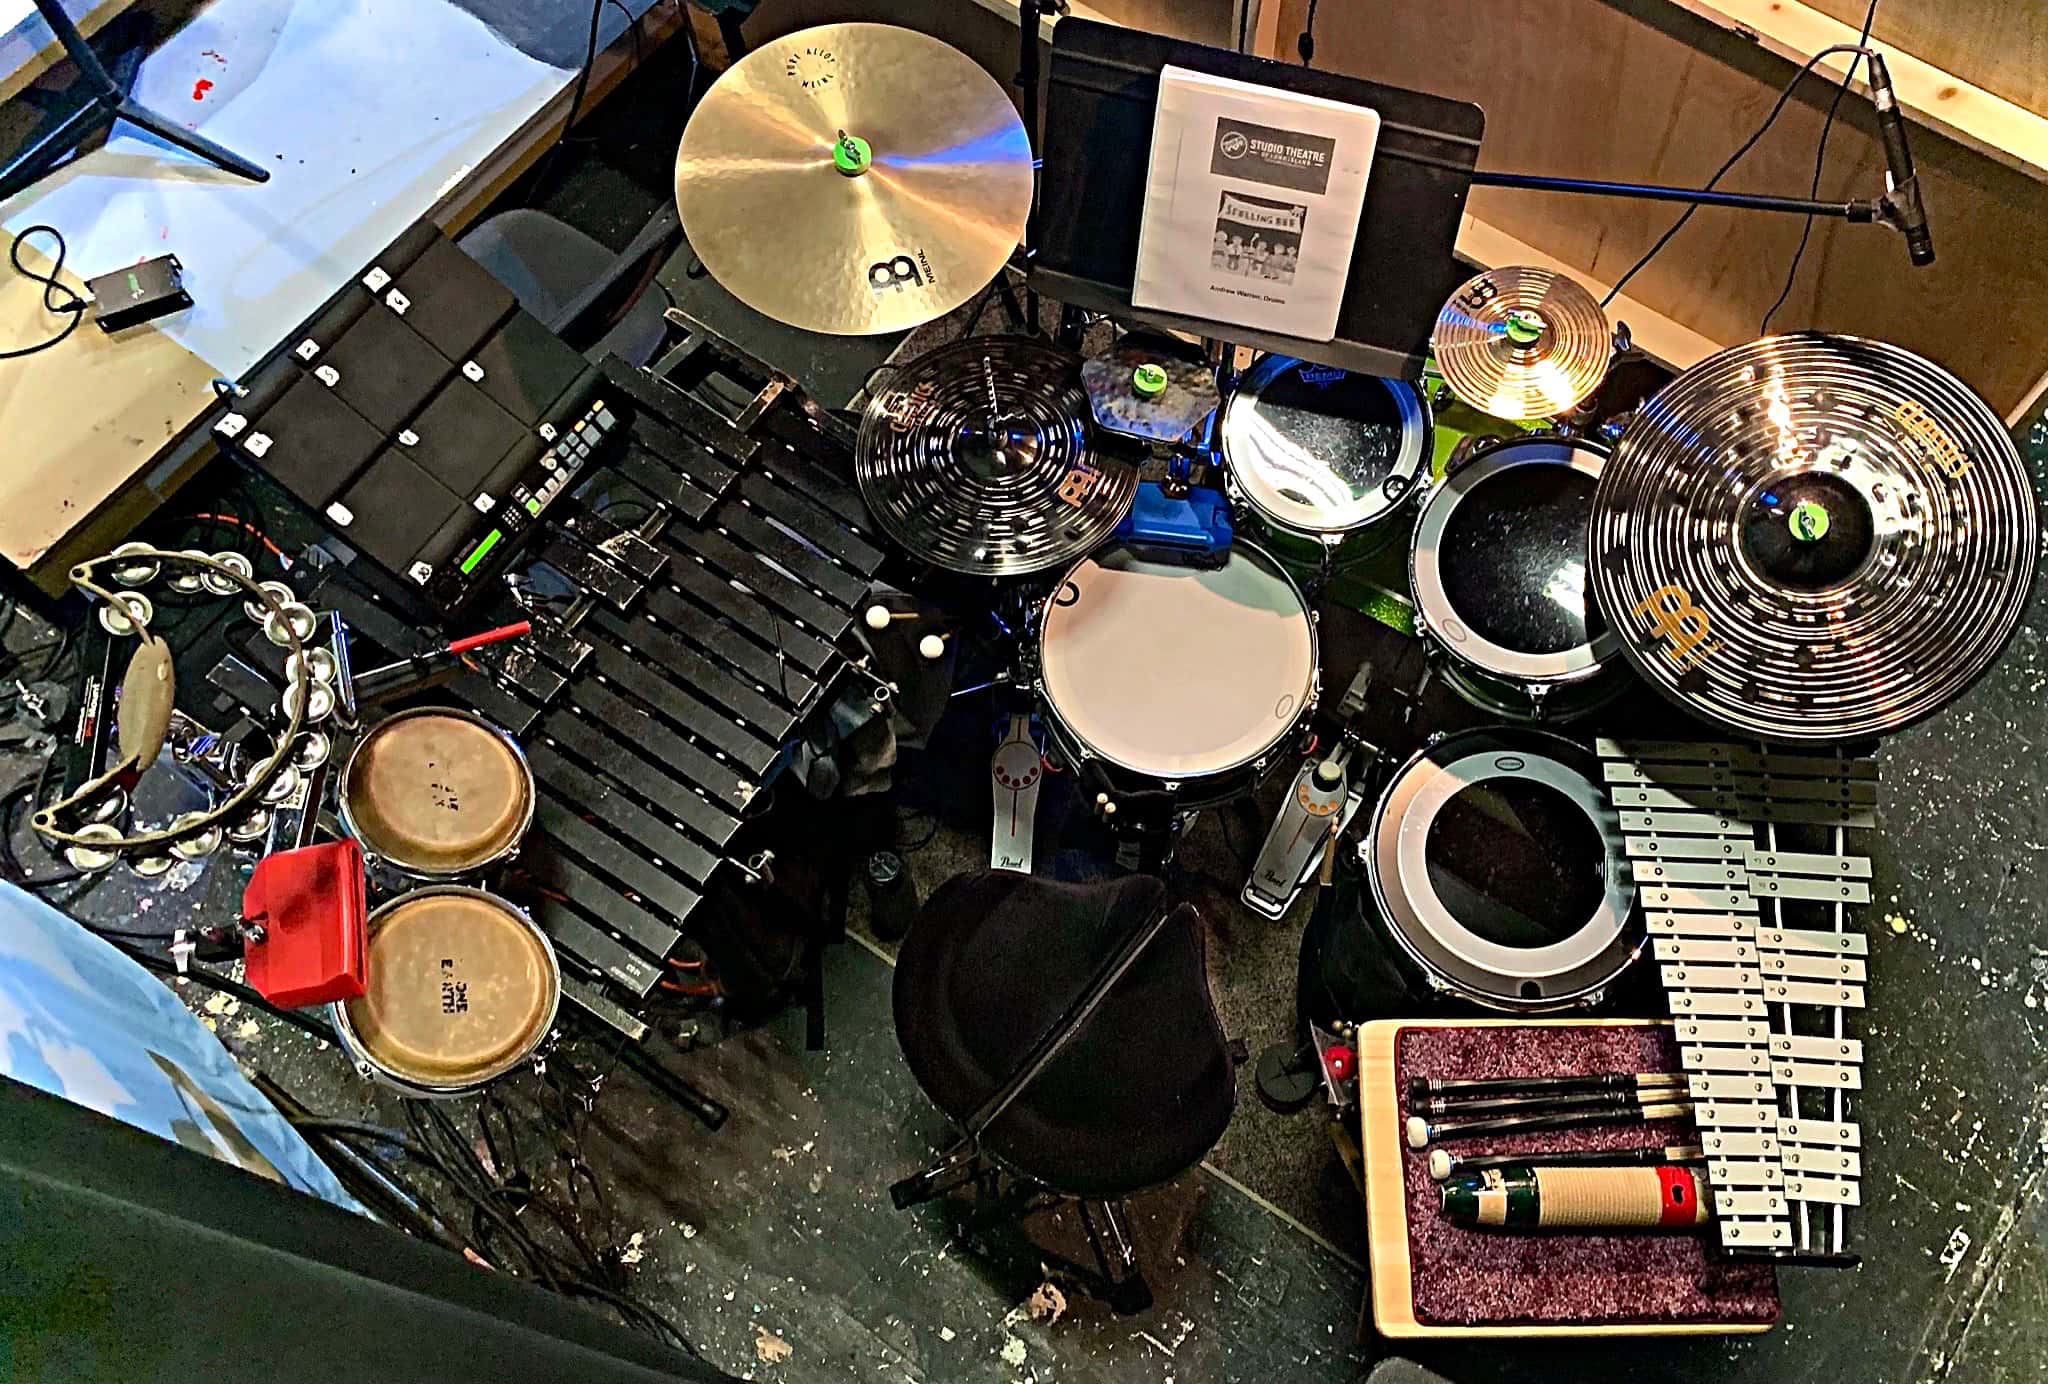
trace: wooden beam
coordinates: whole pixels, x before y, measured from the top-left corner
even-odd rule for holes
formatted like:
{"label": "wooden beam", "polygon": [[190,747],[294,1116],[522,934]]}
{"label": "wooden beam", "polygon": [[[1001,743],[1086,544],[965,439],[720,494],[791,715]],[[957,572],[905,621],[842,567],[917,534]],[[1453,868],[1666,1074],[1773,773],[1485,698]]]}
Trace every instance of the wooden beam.
{"label": "wooden beam", "polygon": [[[2037,179],[2048,182],[2048,119],[1902,50],[1872,42],[1885,55],[1902,108],[1911,119],[1983,155]],[[1856,42],[1859,29],[1796,0],[1649,0],[1650,4],[1681,10],[1708,22],[1738,40],[1755,44],[1796,65],[1831,45]],[[1817,69],[1841,79],[1855,55],[1836,54],[1822,60]],[[1603,0],[1614,7],[1646,19],[1644,0]],[[1868,87],[1859,79],[1856,90],[1867,95]]]}

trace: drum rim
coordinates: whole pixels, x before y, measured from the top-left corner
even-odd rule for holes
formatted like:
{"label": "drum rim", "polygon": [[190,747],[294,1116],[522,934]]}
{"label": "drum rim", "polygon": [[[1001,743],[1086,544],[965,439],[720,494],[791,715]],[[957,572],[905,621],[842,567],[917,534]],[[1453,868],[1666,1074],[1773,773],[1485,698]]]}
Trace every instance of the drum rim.
{"label": "drum rim", "polygon": [[558,1020],[564,980],[560,959],[549,937],[527,911],[498,894],[472,886],[448,883],[410,891],[380,904],[365,920],[365,946],[371,924],[387,913],[421,898],[454,895],[476,898],[496,906],[512,916],[537,939],[547,960],[547,973],[551,980],[544,1018],[536,1027],[533,1041],[495,1072],[456,1083],[435,1083],[394,1072],[370,1052],[347,1015],[348,1000],[331,1002],[328,1015],[340,1046],[361,1075],[410,1095],[432,1098],[458,1097],[474,1092],[517,1069],[543,1045]]}
{"label": "drum rim", "polygon": [[[366,858],[411,878],[432,883],[456,881],[482,873],[514,857],[531,828],[537,805],[538,785],[525,753],[510,733],[478,713],[465,708],[442,706],[421,706],[393,713],[356,737],[342,763],[336,789],[336,814],[346,834],[363,848]],[[525,803],[518,827],[507,846],[485,860],[457,868],[443,869],[406,863],[375,848],[350,811],[350,790],[359,757],[370,741],[386,727],[398,721],[425,715],[435,715],[468,721],[497,737],[510,751],[526,783]]]}
{"label": "drum rim", "polygon": [[[1425,499],[1410,546],[1409,582],[1419,624],[1447,654],[1500,681],[1539,685],[1566,684],[1590,679],[1608,669],[1620,655],[1622,642],[1611,624],[1590,642],[1552,654],[1533,654],[1501,646],[1477,634],[1457,617],[1444,582],[1438,552],[1453,513],[1477,485],[1519,465],[1564,464],[1597,482],[1608,452],[1586,438],[1545,437],[1512,438],[1475,456],[1444,479]],[[1587,562],[1590,574],[1591,509],[1589,505]],[[1456,637],[1449,631],[1452,624],[1462,633]]]}
{"label": "drum rim", "polygon": [[[1427,978],[1472,1003],[1503,1012],[1540,1013],[1575,1007],[1601,996],[1643,953],[1649,943],[1638,894],[1618,828],[1601,818],[1613,813],[1598,778],[1586,771],[1591,753],[1565,736],[1524,726],[1500,726],[1460,731],[1423,747],[1400,765],[1382,791],[1359,847],[1359,857],[1381,925],[1402,952]],[[1507,949],[1480,937],[1431,896],[1431,918],[1416,912],[1411,892],[1391,896],[1381,869],[1382,844],[1394,799],[1422,763],[1434,762],[1441,771],[1475,754],[1487,753],[1484,741],[1495,741],[1498,752],[1525,760],[1543,759],[1577,779],[1568,786],[1547,778],[1536,777],[1587,811],[1608,852],[1601,908],[1568,937],[1543,949]],[[1500,953],[1551,951],[1580,943],[1600,930],[1605,937],[1563,974],[1586,973],[1582,983],[1532,999],[1487,992],[1454,973],[1419,945],[1410,931],[1436,939],[1446,952],[1458,955],[1442,938],[1452,936]],[[1506,769],[1502,773],[1461,781],[1425,804],[1427,815],[1415,821],[1412,801],[1395,824],[1396,858],[1415,867],[1409,873],[1426,882],[1425,851],[1429,825],[1457,791],[1492,778],[1528,776]],[[1589,970],[1611,954],[1616,958],[1596,974]],[[1416,838],[1411,850],[1399,850],[1404,837]],[[1492,975],[1514,975],[1510,969],[1495,966]],[[1479,970],[1485,963],[1467,961]]]}
{"label": "drum rim", "polygon": [[1100,546],[1065,569],[1054,587],[1038,607],[1038,629],[1034,640],[1037,666],[1033,680],[1035,696],[1060,739],[1067,741],[1089,758],[1157,783],[1207,782],[1256,763],[1272,753],[1313,710],[1319,697],[1319,628],[1314,612],[1292,576],[1278,560],[1255,544],[1240,539],[1232,541],[1229,556],[1245,550],[1283,582],[1301,608],[1309,634],[1309,674],[1306,686],[1298,696],[1295,714],[1268,742],[1250,754],[1222,766],[1170,777],[1154,769],[1131,765],[1094,747],[1059,710],[1045,681],[1046,612],[1077,571],[1111,549],[1130,550],[1130,545],[1114,542]]}
{"label": "drum rim", "polygon": [[1264,522],[1295,537],[1312,540],[1346,536],[1380,524],[1414,497],[1433,448],[1434,416],[1425,392],[1417,383],[1347,370],[1346,374],[1361,374],[1384,385],[1395,399],[1402,421],[1402,454],[1388,476],[1405,476],[1410,484],[1398,497],[1384,498],[1383,506],[1349,523],[1314,527],[1277,515],[1246,480],[1249,469],[1242,473],[1231,460],[1234,418],[1251,409],[1274,379],[1295,365],[1316,363],[1280,353],[1266,353],[1257,360],[1222,409],[1216,437],[1231,488]]}

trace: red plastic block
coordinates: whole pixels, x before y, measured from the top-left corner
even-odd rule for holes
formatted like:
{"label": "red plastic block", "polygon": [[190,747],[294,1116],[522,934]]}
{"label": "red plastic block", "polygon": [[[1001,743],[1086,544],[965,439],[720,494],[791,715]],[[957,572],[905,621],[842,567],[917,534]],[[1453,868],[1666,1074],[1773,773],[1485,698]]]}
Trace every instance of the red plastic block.
{"label": "red plastic block", "polygon": [[359,844],[346,839],[269,855],[259,861],[244,890],[242,909],[245,921],[262,927],[263,941],[245,940],[246,975],[250,984],[269,1001],[284,1007],[302,1007],[360,997],[365,987],[366,918],[364,860]]}

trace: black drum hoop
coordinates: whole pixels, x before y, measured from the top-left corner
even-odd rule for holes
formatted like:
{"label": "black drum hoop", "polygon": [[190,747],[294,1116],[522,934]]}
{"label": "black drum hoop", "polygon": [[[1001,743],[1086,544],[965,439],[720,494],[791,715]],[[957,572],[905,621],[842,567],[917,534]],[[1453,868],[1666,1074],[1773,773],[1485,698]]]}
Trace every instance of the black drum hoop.
{"label": "black drum hoop", "polygon": [[[1487,1008],[1518,1013],[1541,1013],[1595,1004],[1645,949],[1647,938],[1618,822],[1601,786],[1597,760],[1580,745],[1549,732],[1514,727],[1460,732],[1418,751],[1394,772],[1376,805],[1357,852],[1374,908],[1393,943],[1433,988]],[[1602,900],[1597,911],[1564,940],[1537,950],[1572,962],[1545,977],[1500,963],[1517,951],[1479,937],[1456,918],[1428,886],[1422,855],[1430,822],[1460,789],[1501,777],[1545,783],[1585,811],[1605,847]],[[1451,778],[1458,766],[1484,761],[1481,772]],[[1418,775],[1432,765],[1443,784],[1426,785]],[[1402,863],[1413,863],[1413,880]]]}

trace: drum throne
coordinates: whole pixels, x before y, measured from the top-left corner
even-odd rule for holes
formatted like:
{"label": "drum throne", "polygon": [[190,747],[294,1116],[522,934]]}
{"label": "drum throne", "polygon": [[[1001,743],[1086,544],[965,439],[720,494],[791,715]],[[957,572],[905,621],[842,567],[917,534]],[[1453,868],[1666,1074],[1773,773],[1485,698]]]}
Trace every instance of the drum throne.
{"label": "drum throne", "polygon": [[919,1086],[962,1133],[958,1142],[931,1165],[891,1187],[899,1209],[958,1188],[974,1188],[976,1220],[1021,1216],[1051,1200],[1075,1203],[1102,1276],[1094,1286],[1118,1312],[1140,1312],[1152,1301],[1119,1205],[1125,1197],[1176,1178],[1197,1165],[1225,1130],[1235,1101],[1234,1057],[1213,1004],[1206,977],[1203,922],[1193,905],[1172,900],[1160,880],[1138,875],[1082,886],[994,870],[958,876],[935,891],[904,937],[895,974],[893,1008],[899,1042]]}

